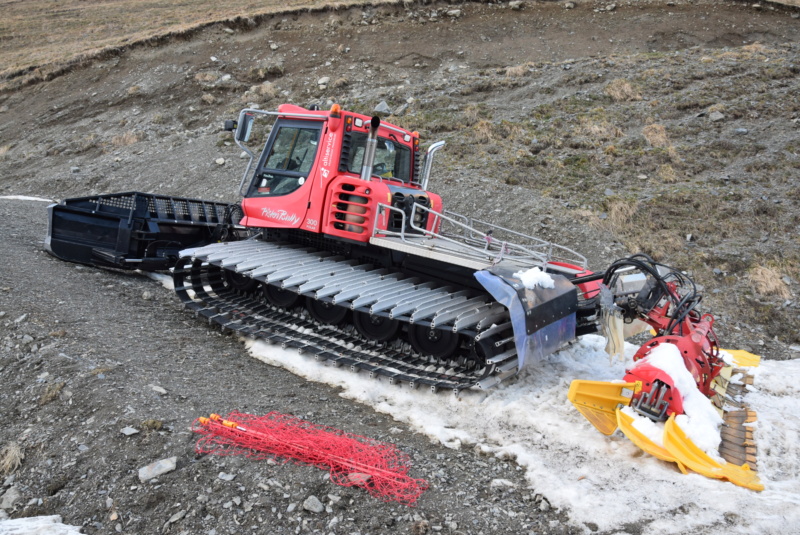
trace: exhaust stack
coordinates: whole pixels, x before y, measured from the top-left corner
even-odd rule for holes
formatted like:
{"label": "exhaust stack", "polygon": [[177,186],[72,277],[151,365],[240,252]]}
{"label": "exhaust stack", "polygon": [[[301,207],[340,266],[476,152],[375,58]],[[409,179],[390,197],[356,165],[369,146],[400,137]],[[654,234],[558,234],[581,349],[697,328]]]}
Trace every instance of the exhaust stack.
{"label": "exhaust stack", "polygon": [[367,181],[371,180],[372,172],[377,144],[377,135],[380,124],[380,118],[376,116],[373,116],[370,123],[370,130],[367,138],[360,179]]}

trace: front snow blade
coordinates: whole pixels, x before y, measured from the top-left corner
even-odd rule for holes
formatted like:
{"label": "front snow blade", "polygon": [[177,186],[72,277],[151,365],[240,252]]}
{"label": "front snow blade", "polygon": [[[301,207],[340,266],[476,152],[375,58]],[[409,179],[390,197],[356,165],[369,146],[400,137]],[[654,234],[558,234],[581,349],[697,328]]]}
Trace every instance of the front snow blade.
{"label": "front snow blade", "polygon": [[616,410],[619,405],[628,406],[633,395],[640,390],[642,386],[640,382],[628,383],[615,383],[599,381],[573,380],[568,393],[568,398],[579,411],[603,434],[610,435],[618,428]]}
{"label": "front snow blade", "polygon": [[688,468],[704,476],[717,479],[725,479],[739,486],[758,491],[764,490],[764,486],[760,481],[756,472],[752,471],[747,465],[738,466],[730,463],[716,461],[694,444],[676,422],[673,414],[666,422],[664,432],[664,445],[669,453]]}
{"label": "front snow blade", "polygon": [[625,413],[618,407],[616,411],[617,422],[620,429],[626,437],[638,447],[647,453],[661,460],[669,462],[676,462],[682,473],[686,474],[687,471],[683,464],[679,461],[662,446],[658,445],[644,434],[634,427],[634,417]]}

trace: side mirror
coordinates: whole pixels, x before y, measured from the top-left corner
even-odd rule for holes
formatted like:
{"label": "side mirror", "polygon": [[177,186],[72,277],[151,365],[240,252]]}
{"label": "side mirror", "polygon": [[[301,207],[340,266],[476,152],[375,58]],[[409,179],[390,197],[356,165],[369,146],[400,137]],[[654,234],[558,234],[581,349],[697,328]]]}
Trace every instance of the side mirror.
{"label": "side mirror", "polygon": [[250,113],[244,113],[240,115],[240,120],[236,128],[235,139],[240,142],[247,142],[250,138],[254,121],[254,115]]}

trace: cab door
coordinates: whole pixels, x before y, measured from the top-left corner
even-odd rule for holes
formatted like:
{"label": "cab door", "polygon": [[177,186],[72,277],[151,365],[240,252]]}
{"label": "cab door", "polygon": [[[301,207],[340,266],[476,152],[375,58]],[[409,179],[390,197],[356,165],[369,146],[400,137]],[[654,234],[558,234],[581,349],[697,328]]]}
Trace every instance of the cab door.
{"label": "cab door", "polygon": [[283,120],[279,119],[273,127],[269,139],[261,156],[252,181],[243,201],[243,207],[245,214],[244,225],[253,227],[294,228],[300,227],[305,219],[312,189],[311,184],[317,177],[317,167],[315,163],[318,154],[323,122]]}

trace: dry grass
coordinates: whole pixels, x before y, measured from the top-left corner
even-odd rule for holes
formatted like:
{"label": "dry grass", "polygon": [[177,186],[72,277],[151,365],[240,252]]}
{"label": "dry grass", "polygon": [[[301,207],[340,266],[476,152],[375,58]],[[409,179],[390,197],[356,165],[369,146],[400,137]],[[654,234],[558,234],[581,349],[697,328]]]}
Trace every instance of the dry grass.
{"label": "dry grass", "polygon": [[678,181],[678,175],[674,168],[669,164],[663,164],[658,167],[656,172],[656,176],[664,183],[674,183]]}
{"label": "dry grass", "polygon": [[651,124],[644,127],[642,133],[646,140],[652,147],[661,148],[665,148],[671,146],[664,126],[659,124]]}
{"label": "dry grass", "polygon": [[39,400],[39,405],[42,406],[47,404],[53,401],[58,398],[62,390],[66,383],[64,382],[60,382],[56,383],[52,383],[48,385],[45,391],[41,396]]}
{"label": "dry grass", "polygon": [[595,141],[609,141],[624,135],[624,131],[607,121],[595,121],[586,118],[582,118],[575,130],[575,133],[589,138]]}
{"label": "dry grass", "polygon": [[164,40],[188,36],[202,29],[222,22],[232,28],[251,28],[266,16],[279,13],[325,10],[360,5],[398,5],[402,0],[341,0],[337,2],[309,0],[262,0],[258,2],[239,0],[193,0],[187,10],[187,2],[161,2],[86,0],[56,4],[51,0],[2,1],[2,16],[0,20],[0,34],[3,43],[0,52],[0,90],[12,89],[32,83],[51,79],[93,59],[116,55],[126,47],[152,44]]}
{"label": "dry grass", "polygon": [[157,431],[163,428],[163,423],[161,420],[153,419],[149,419],[141,422],[140,427],[145,431]]}
{"label": "dry grass", "polygon": [[505,72],[506,77],[520,77],[526,74],[529,69],[528,64],[523,64],[521,65],[506,67]]}
{"label": "dry grass", "polygon": [[112,145],[116,147],[122,147],[129,146],[138,142],[141,141],[140,134],[130,131],[123,134],[116,136],[112,137]]}
{"label": "dry grass", "polygon": [[753,286],[758,293],[765,296],[775,296],[784,299],[789,299],[792,295],[790,289],[782,279],[780,273],[775,269],[765,266],[756,266],[748,272],[748,277]]}
{"label": "dry grass", "polygon": [[642,96],[627,80],[621,79],[614,79],[604,89],[605,94],[611,97],[615,102],[632,101],[637,101],[642,100]]}
{"label": "dry grass", "polygon": [[17,442],[11,442],[0,450],[0,473],[7,475],[15,471],[21,464],[24,457],[24,450]]}

